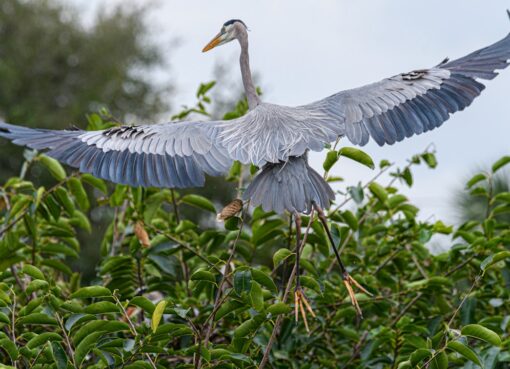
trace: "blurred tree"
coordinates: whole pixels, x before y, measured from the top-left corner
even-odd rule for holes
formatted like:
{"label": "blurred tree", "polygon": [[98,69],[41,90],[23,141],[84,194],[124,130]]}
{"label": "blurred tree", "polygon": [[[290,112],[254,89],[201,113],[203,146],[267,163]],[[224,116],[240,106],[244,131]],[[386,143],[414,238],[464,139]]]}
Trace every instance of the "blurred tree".
{"label": "blurred tree", "polygon": [[[471,221],[475,221],[479,222],[486,218],[488,213],[498,204],[489,202],[487,193],[494,197],[501,193],[505,193],[510,192],[510,177],[508,172],[502,171],[493,176],[489,176],[490,171],[481,169],[475,172],[468,183],[469,192],[462,188],[458,189],[455,195],[453,204],[455,213],[458,219],[459,223],[463,223]],[[496,215],[497,220],[504,223],[510,223],[510,214],[504,212]],[[481,183],[475,181],[484,176],[489,178]]]}
{"label": "blurred tree", "polygon": [[[10,122],[33,126],[52,128],[64,128],[74,124],[85,123],[85,113],[107,106],[114,116],[123,119],[128,115],[146,119],[168,110],[168,94],[171,90],[170,86],[157,86],[150,77],[152,72],[164,66],[161,51],[147,39],[148,27],[144,21],[147,8],[141,7],[130,8],[118,7],[111,12],[99,14],[93,23],[87,27],[82,24],[78,10],[53,0],[3,0],[0,4],[0,67],[0,118]],[[2,178],[13,174],[14,168],[18,168],[21,158],[20,151],[10,146],[9,150],[16,155],[4,155],[0,160]]]}

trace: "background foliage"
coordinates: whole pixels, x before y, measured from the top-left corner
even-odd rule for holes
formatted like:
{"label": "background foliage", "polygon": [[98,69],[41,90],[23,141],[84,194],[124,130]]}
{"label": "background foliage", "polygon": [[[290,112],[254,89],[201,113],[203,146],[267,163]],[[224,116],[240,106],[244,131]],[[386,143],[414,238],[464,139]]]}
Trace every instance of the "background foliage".
{"label": "background foliage", "polygon": [[[67,172],[56,161],[35,152],[25,166],[39,165],[55,178],[49,189],[15,176],[0,187],[0,360],[9,367],[177,368],[339,368],[475,368],[503,368],[509,363],[509,303],[510,272],[509,227],[502,214],[510,212],[510,192],[494,191],[494,175],[510,162],[507,156],[495,163],[490,171],[478,173],[467,183],[466,194],[486,202],[484,219],[469,221],[457,227],[417,219],[418,211],[398,189],[413,184],[413,168],[421,164],[433,169],[437,164],[434,152],[426,151],[410,159],[404,169],[382,160],[373,181],[346,189],[327,216],[350,272],[374,295],[357,294],[365,317],[357,320],[319,220],[304,217],[303,232],[310,231],[302,253],[303,284],[318,318],[308,317],[310,331],[294,320],[292,298],[294,278],[295,230],[290,227],[290,219],[256,209],[222,223],[193,221],[183,215],[183,211],[193,207],[207,219],[213,217],[221,208],[205,196],[174,191],[113,186],[88,175]],[[93,232],[88,214],[92,205],[112,208],[114,214],[100,244],[101,256],[93,282],[86,286],[71,266],[81,253],[77,231]],[[371,157],[353,148],[330,149],[324,165],[326,171],[350,158],[373,168]],[[234,165],[228,179],[240,188],[256,169]],[[199,87],[197,110],[206,110],[211,83]],[[427,248],[432,238],[440,237],[449,250],[433,256]],[[95,129],[117,124],[93,115],[91,127]],[[226,118],[238,116],[247,110],[243,100]],[[391,172],[390,183],[377,182],[383,172]]]}
{"label": "background foliage", "polygon": [[[148,37],[149,28],[145,21],[145,7],[121,7],[111,12],[98,14],[91,25],[85,26],[79,12],[73,8],[50,0],[31,1],[21,0],[2,0],[0,7],[0,84],[0,117],[6,121],[45,128],[67,128],[73,125],[86,125],[85,115],[107,105],[114,116],[122,120],[126,117],[135,116],[141,119],[149,119],[168,110],[168,94],[172,89],[171,83],[156,84],[149,76],[160,68],[166,67],[161,52]],[[1,171],[0,178],[4,180],[17,172],[21,162],[21,150],[10,147],[0,159]]]}
{"label": "background foliage", "polygon": [[[365,319],[358,319],[349,301],[324,232],[317,220],[304,217],[302,232],[310,231],[302,253],[302,283],[318,318],[308,317],[309,333],[301,320],[296,325],[293,314],[295,232],[288,216],[281,217],[255,209],[219,224],[215,214],[241,191],[256,169],[234,165],[227,178],[209,179],[206,189],[185,191],[145,189],[115,186],[92,177],[75,173],[40,153],[18,151],[2,142],[0,201],[0,366],[20,368],[370,368],[505,368],[509,367],[510,277],[509,223],[510,201],[507,179],[501,176],[510,158],[504,157],[487,170],[475,173],[460,196],[464,223],[454,227],[437,220],[420,220],[418,210],[400,191],[413,184],[413,170],[419,165],[434,169],[437,164],[434,151],[428,150],[415,156],[402,169],[384,160],[376,167],[369,156],[355,149],[330,147],[324,163],[325,172],[351,159],[375,169],[373,181],[341,190],[327,217],[350,273],[374,295],[357,294]],[[148,119],[165,112],[168,86],[156,86],[141,77],[162,66],[159,51],[147,41],[147,28],[143,21],[143,9],[100,14],[91,27],[81,25],[77,13],[52,1],[5,0],[0,3],[0,117],[15,123],[60,128],[76,123],[99,129],[118,124],[129,114]],[[186,108],[173,119],[203,116],[233,107],[226,120],[246,113],[246,102],[212,101],[214,82],[199,87],[196,106]],[[441,254],[429,251],[434,244],[443,246]],[[392,173],[387,183],[382,174]],[[331,182],[342,180],[328,176]]]}

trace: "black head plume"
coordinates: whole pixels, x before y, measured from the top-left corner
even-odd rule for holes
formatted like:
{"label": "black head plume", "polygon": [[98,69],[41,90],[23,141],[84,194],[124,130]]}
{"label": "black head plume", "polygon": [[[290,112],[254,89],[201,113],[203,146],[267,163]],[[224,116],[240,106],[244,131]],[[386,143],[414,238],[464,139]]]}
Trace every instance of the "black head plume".
{"label": "black head plume", "polygon": [[239,22],[244,25],[245,28],[248,28],[244,22],[242,20],[238,19],[232,19],[224,23],[224,26],[228,26],[234,24],[235,22]]}

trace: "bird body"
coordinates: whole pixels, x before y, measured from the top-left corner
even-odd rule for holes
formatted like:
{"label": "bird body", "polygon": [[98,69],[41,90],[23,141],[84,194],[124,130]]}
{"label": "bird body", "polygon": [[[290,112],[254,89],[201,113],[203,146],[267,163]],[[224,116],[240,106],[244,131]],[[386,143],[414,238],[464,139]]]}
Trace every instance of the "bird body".
{"label": "bird body", "polygon": [[250,71],[246,25],[241,20],[232,20],[225,23],[220,32],[203,50],[206,51],[233,40],[238,40],[241,47],[240,64],[242,78],[249,106],[249,113],[239,118],[226,121],[194,122],[177,122],[149,125],[115,127],[107,130],[88,132],[79,130],[59,131],[32,129],[0,122],[0,136],[8,138],[17,144],[40,150],[48,150],[47,154],[82,171],[115,182],[134,186],[180,188],[204,186],[205,174],[216,176],[227,172],[234,160],[262,167],[260,172],[245,191],[245,199],[267,211],[309,212],[315,203],[326,209],[334,198],[332,189],[307,163],[307,151],[323,151],[324,145],[345,136],[355,145],[365,145],[371,137],[380,145],[391,144],[438,127],[454,113],[470,105],[485,87],[480,81],[493,79],[497,74],[496,70],[507,68],[510,57],[510,35],[490,46],[453,61],[446,60],[434,67],[400,74],[366,86],[340,92],[307,105],[291,107],[262,102],[256,91]]}

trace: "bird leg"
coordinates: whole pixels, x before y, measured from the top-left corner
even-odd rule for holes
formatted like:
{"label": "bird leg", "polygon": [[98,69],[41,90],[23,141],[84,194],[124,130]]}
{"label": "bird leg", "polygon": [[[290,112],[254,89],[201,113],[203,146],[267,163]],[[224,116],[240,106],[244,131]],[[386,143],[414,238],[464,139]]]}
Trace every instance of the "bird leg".
{"label": "bird leg", "polygon": [[363,318],[362,312],[357,300],[353,287],[357,288],[367,295],[372,296],[372,294],[368,291],[354,279],[350,275],[346,269],[342,261],[338,250],[335,244],[330,230],[327,221],[326,217],[323,210],[316,204],[313,204],[316,210],[319,218],[322,223],[335,254],[337,260],[340,268],[343,282],[348,292],[351,302],[354,307],[359,318]]}
{"label": "bird leg", "polygon": [[[307,332],[309,332],[309,328],[306,316],[305,308],[315,319],[316,316],[312,309],[308,300],[301,286],[300,281],[300,253],[306,239],[307,232],[305,235],[305,239],[301,240],[301,227],[302,223],[299,213],[295,212],[294,217],[295,217],[296,233],[296,282],[294,295],[295,311],[295,316],[296,322],[298,322],[300,312],[303,319],[305,326]],[[313,214],[313,210],[310,219],[310,223],[312,220]],[[308,233],[309,228],[308,226],[307,231]]]}

